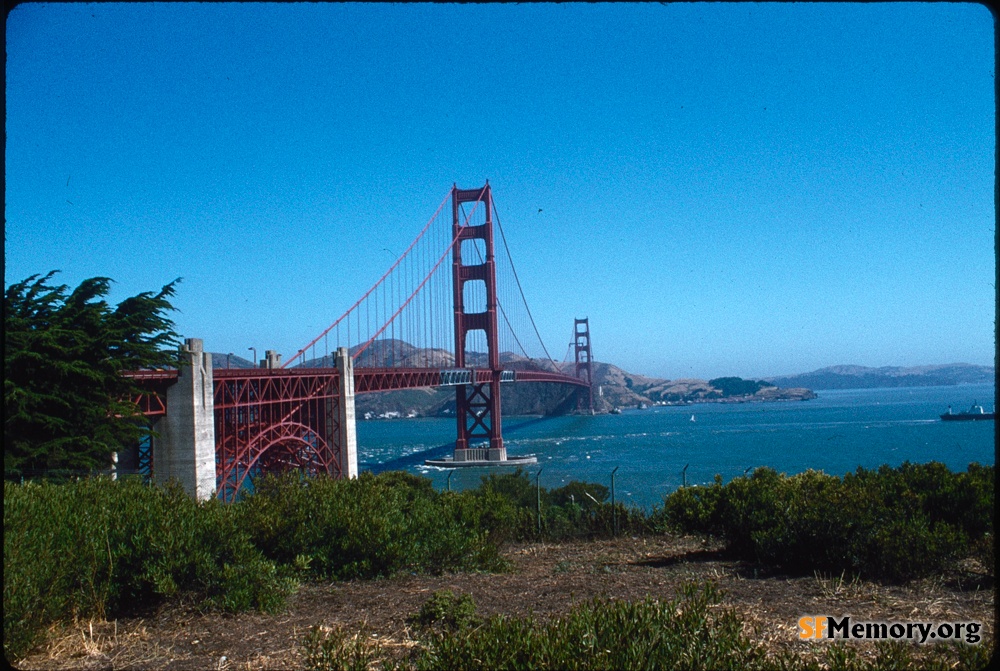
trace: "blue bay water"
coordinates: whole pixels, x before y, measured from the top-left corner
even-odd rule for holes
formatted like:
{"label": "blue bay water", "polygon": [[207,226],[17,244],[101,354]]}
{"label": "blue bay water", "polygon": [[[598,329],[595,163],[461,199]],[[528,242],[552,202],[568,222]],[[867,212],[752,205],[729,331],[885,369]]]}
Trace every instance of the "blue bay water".
{"label": "blue bay water", "polygon": [[[620,415],[503,418],[505,443],[510,455],[536,454],[539,463],[525,468],[533,476],[541,468],[541,486],[554,489],[574,479],[610,485],[613,468],[618,499],[647,508],[662,503],[663,496],[681,486],[685,464],[687,484],[709,483],[717,473],[726,481],[760,465],[790,474],[813,468],[838,476],[862,466],[868,468],[912,462],[941,461],[953,470],[963,470],[972,462],[995,464],[995,421],[941,423],[939,417],[951,404],[956,412],[967,409],[975,400],[991,411],[995,403],[994,385],[966,385],[950,387],[818,391],[818,398],[810,401],[742,404],[702,404],[623,411]],[[430,477],[438,489],[446,487],[449,470],[423,466],[424,459],[451,454],[455,433],[455,419],[417,419],[358,422],[359,458],[361,471],[404,470]],[[477,486],[488,468],[454,469],[449,484],[456,490]],[[506,466],[493,472],[511,472]]]}

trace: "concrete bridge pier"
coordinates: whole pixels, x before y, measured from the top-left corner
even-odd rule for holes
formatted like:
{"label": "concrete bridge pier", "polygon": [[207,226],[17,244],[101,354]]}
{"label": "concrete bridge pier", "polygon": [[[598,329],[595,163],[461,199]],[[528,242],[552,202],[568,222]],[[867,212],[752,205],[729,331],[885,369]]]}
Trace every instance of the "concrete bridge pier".
{"label": "concrete bridge pier", "polygon": [[340,473],[343,478],[358,478],[357,441],[353,360],[347,347],[340,347],[335,354],[335,366],[339,373],[339,394],[329,399],[330,435],[329,442],[339,460]]}
{"label": "concrete bridge pier", "polygon": [[154,459],[153,480],[161,485],[175,478],[187,493],[199,501],[210,499],[216,494],[216,461],[213,372],[211,354],[203,351],[202,339],[188,338],[180,349],[181,364],[177,383],[167,389],[166,401],[169,412],[154,424],[153,429],[158,433],[153,442]]}

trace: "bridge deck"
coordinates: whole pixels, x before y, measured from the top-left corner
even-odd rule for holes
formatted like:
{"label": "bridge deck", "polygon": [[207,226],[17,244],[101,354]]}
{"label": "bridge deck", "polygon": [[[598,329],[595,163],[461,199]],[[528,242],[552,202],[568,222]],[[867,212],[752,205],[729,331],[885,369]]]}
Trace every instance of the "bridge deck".
{"label": "bridge deck", "polygon": [[[485,384],[492,380],[491,370],[473,369],[406,368],[355,368],[354,373],[355,393],[370,393],[420,388],[454,386],[462,384]],[[214,369],[213,376],[217,383],[256,379],[263,383],[269,381],[289,390],[305,383],[312,390],[305,395],[313,398],[324,381],[339,375],[338,369],[330,368],[264,369]],[[139,382],[152,392],[137,399],[146,415],[165,415],[166,407],[160,398],[167,387],[175,382],[178,376],[177,369],[130,371],[123,374]],[[578,378],[553,372],[532,370],[504,371],[504,382],[534,382],[566,384],[585,387],[588,383]],[[217,399],[217,407],[230,406],[236,399]],[[292,400],[279,392],[271,396],[275,399]],[[294,398],[302,395],[300,391],[291,393]],[[299,384],[288,387],[293,381]]]}

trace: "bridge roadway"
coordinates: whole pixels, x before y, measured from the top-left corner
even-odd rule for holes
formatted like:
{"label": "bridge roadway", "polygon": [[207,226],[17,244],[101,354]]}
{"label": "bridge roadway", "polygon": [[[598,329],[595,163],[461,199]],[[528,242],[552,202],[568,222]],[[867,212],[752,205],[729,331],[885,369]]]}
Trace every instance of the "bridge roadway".
{"label": "bridge roadway", "polygon": [[[354,368],[354,394],[418,388],[455,386],[463,384],[484,384],[492,381],[492,372],[488,369],[456,369],[387,367],[383,368]],[[288,389],[284,393],[279,389],[276,394],[266,394],[272,402],[300,399],[323,394],[320,390],[330,379],[339,375],[337,367],[321,368],[270,369],[264,368],[213,369],[212,374],[216,383],[255,379],[272,382]],[[163,398],[166,387],[177,381],[178,370],[133,370],[123,374],[141,383],[152,392],[135,399],[146,416],[161,416],[166,414],[166,405]],[[500,382],[531,382],[560,383],[584,387],[588,384],[579,378],[554,372],[533,370],[502,370]],[[241,400],[224,394],[219,398],[223,385],[216,387],[215,409],[223,409],[241,405]],[[254,403],[268,402],[258,397]]]}

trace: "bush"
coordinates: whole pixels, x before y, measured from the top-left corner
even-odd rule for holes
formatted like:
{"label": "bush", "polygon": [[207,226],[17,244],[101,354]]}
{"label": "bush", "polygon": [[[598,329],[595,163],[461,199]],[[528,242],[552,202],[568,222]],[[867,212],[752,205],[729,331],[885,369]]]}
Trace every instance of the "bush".
{"label": "bush", "polygon": [[572,504],[578,505],[584,510],[591,510],[608,500],[609,494],[609,489],[603,485],[595,483],[587,483],[575,480],[562,487],[548,491],[545,500],[547,504],[554,506],[564,506]]}
{"label": "bush", "polygon": [[887,582],[900,582],[942,571],[957,559],[974,552],[988,558],[983,539],[991,537],[993,525],[993,468],[971,464],[965,473],[952,473],[940,463],[917,465],[905,463],[897,469],[883,466],[876,470],[859,469],[841,479],[812,470],[789,477],[768,468],[757,468],[751,476],[736,478],[723,486],[719,476],[711,487],[682,488],[665,498],[662,526],[687,533],[696,532],[721,535],[735,555],[782,569],[796,571],[849,571]]}
{"label": "bush", "polygon": [[254,543],[270,559],[280,564],[306,566],[313,575],[327,579],[375,578],[409,570],[439,573],[447,570],[499,568],[502,564],[495,536],[490,529],[490,516],[498,514],[495,508],[485,509],[469,494],[437,493],[426,479],[400,473],[384,473],[377,476],[366,473],[354,480],[336,480],[325,477],[302,479],[294,474],[266,477],[255,483],[256,493],[240,504],[240,516]]}
{"label": "bush", "polygon": [[408,619],[411,623],[425,627],[437,626],[454,631],[460,630],[479,621],[475,614],[475,605],[471,596],[467,594],[456,597],[452,590],[440,590],[433,593],[417,614]]}
{"label": "bush", "polygon": [[303,642],[303,655],[305,659],[305,668],[311,671],[367,671],[381,653],[381,646],[371,640],[364,627],[353,636],[349,635],[343,628],[328,628],[312,627]]}
{"label": "bush", "polygon": [[[606,502],[609,490],[601,484],[572,481],[563,487],[552,490],[537,486],[521,468],[513,473],[483,476],[480,487],[470,492],[476,497],[489,498],[501,507],[503,520],[495,515],[489,517],[489,522],[503,525],[503,540],[532,540],[541,537],[552,540],[571,538],[610,537],[614,535],[616,518],[619,533],[634,534],[646,533],[654,530],[653,519],[642,510],[618,502],[613,506]],[[539,511],[541,515],[541,536],[538,529]]]}
{"label": "bush", "polygon": [[4,649],[10,658],[25,654],[48,623],[78,617],[111,617],[151,607],[170,597],[190,597],[210,608],[237,611],[254,608],[271,612],[281,607],[292,584],[253,545],[241,527],[234,508],[215,501],[198,504],[178,487],[164,489],[145,487],[136,479],[115,482],[103,477],[60,485],[48,483],[4,484]]}
{"label": "bush", "polygon": [[514,473],[497,474],[493,473],[481,477],[481,484],[478,490],[480,494],[494,493],[508,500],[517,507],[535,509],[537,502],[537,495],[536,486],[522,468],[517,468]]}
{"label": "bush", "polygon": [[428,671],[439,669],[626,669],[630,668],[741,669],[761,668],[764,664],[763,651],[742,636],[740,619],[733,612],[714,609],[722,596],[711,583],[701,586],[687,585],[680,599],[664,602],[647,599],[640,602],[614,601],[596,599],[576,606],[565,616],[544,623],[532,618],[493,617],[476,629],[431,632],[428,647],[416,661],[416,668]]}
{"label": "bush", "polygon": [[680,488],[666,498],[663,507],[657,516],[660,529],[682,533],[699,533],[716,534],[722,532],[718,516],[718,503],[722,493],[722,477],[716,474],[714,483],[708,487],[696,486]]}

